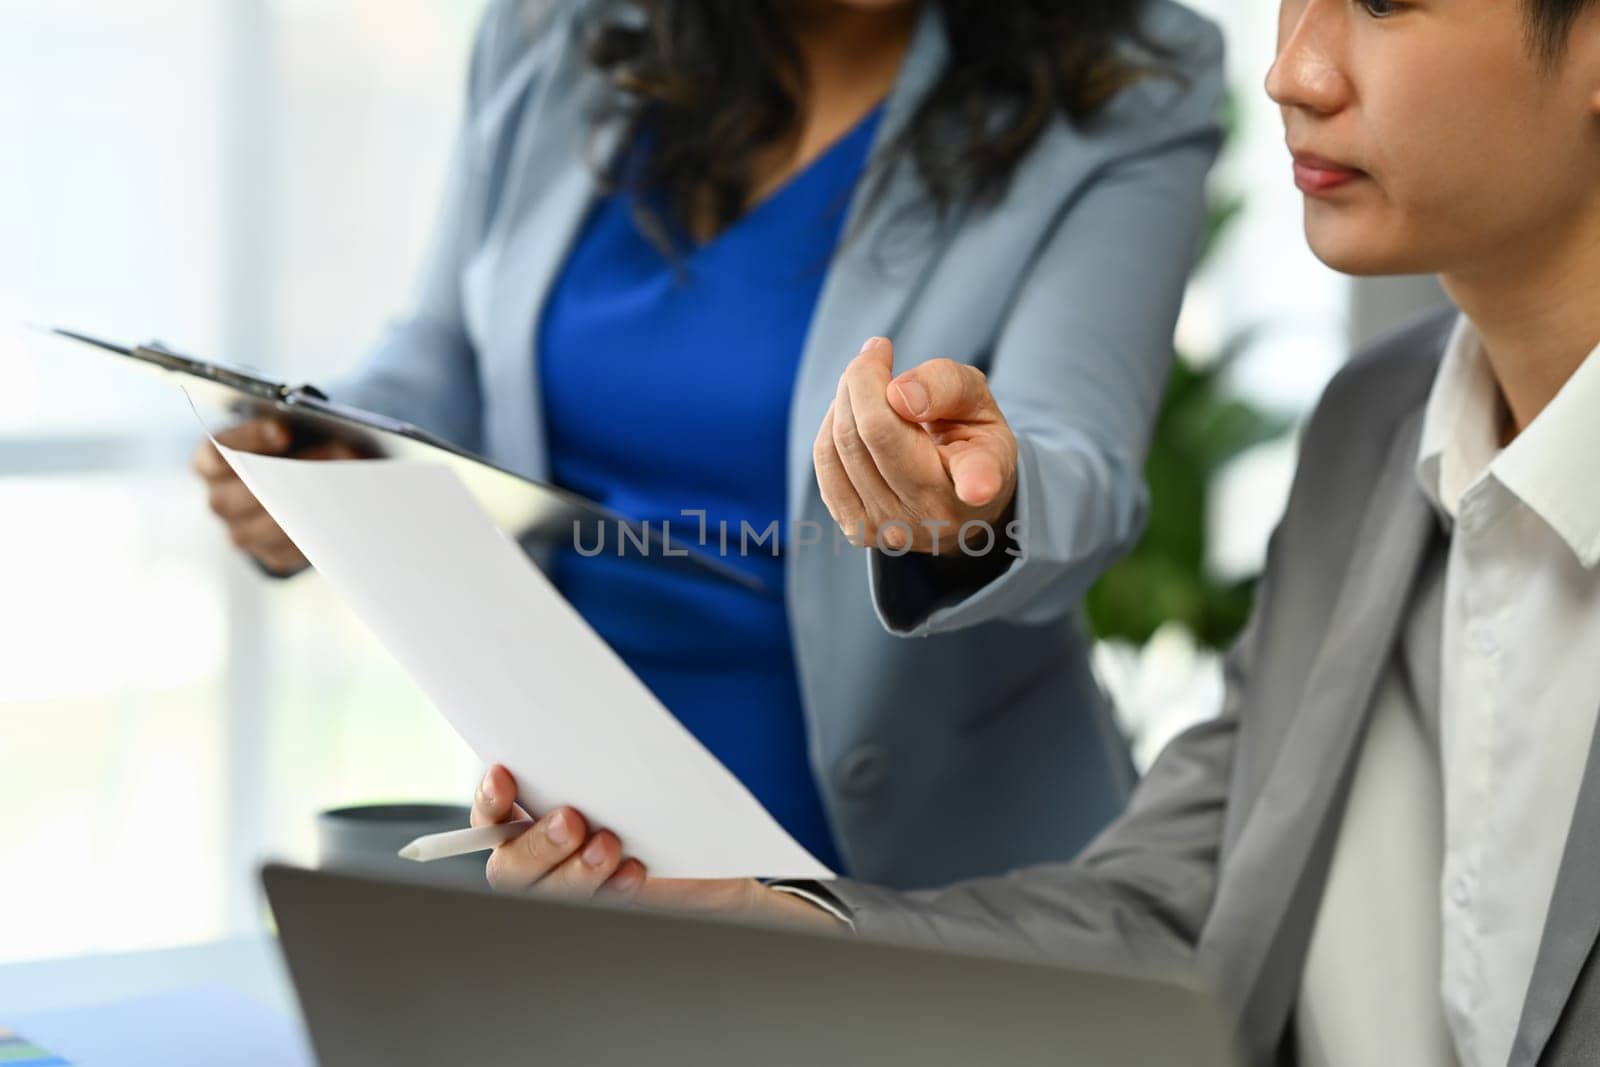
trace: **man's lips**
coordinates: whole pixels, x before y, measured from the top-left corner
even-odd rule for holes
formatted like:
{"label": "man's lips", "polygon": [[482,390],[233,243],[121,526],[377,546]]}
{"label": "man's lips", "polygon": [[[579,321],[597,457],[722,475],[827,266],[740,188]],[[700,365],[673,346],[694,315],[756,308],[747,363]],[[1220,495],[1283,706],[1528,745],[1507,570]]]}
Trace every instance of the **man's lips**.
{"label": "man's lips", "polygon": [[1293,157],[1296,186],[1306,195],[1320,195],[1330,192],[1355,180],[1366,176],[1364,172],[1308,153],[1295,152]]}

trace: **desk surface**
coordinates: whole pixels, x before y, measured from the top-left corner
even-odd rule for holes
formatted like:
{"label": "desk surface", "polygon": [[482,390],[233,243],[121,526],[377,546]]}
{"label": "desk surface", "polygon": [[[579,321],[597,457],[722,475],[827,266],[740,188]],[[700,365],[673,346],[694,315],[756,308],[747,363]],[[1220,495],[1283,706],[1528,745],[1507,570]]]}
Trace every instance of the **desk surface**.
{"label": "desk surface", "polygon": [[86,956],[0,965],[0,1024],[8,1017],[142,997],[202,985],[220,985],[251,997],[300,1023],[299,1010],[274,938],[263,936],[182,947],[127,953]]}

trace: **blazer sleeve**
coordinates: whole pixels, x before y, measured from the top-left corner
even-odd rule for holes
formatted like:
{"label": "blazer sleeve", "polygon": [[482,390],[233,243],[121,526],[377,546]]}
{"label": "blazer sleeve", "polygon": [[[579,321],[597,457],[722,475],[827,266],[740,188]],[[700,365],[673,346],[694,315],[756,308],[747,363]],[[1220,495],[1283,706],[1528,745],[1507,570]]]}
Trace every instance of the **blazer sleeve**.
{"label": "blazer sleeve", "polygon": [[[1272,588],[1275,565],[1270,561],[1253,620],[1230,652],[1226,666],[1227,693],[1222,714],[1183,733],[1166,747],[1136,790],[1126,811],[1075,859],[930,890],[900,892],[849,881],[787,883],[826,903],[860,934],[883,940],[1063,961],[1105,961],[1187,971],[1197,966],[1196,948],[1216,892],[1236,752],[1254,667],[1273,628]],[[1275,535],[1270,555],[1276,557],[1281,536]]]}
{"label": "blazer sleeve", "polygon": [[1129,101],[1145,138],[1113,158],[1064,211],[1031,270],[997,339],[989,371],[990,386],[1018,441],[1018,467],[1011,544],[1003,537],[984,561],[869,553],[870,584],[879,618],[892,633],[921,637],[995,621],[1041,625],[1073,612],[1098,574],[1133,545],[1142,530],[1149,502],[1141,471],[1173,358],[1172,338],[1188,277],[1199,254],[1206,222],[1205,180],[1221,144],[1222,43],[1214,28],[1205,23],[1179,74]]}
{"label": "blazer sleeve", "polygon": [[523,79],[511,77],[526,63],[539,63],[539,47],[550,34],[560,3],[522,0],[493,0],[481,21],[472,50],[465,114],[455,139],[443,203],[408,312],[389,324],[352,375],[330,387],[329,393],[339,401],[407,421],[473,451],[482,450],[482,410],[477,355],[466,329],[461,290],[463,269],[488,227],[514,126],[506,117],[515,110],[509,95],[528,91]]}

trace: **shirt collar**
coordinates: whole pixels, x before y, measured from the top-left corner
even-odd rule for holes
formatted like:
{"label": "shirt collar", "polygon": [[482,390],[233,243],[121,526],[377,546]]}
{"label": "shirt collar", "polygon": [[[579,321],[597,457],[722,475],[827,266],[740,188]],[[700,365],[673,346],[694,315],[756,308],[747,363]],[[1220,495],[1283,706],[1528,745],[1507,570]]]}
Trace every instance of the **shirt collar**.
{"label": "shirt collar", "polygon": [[1463,495],[1490,465],[1499,451],[1497,429],[1502,412],[1499,392],[1470,321],[1460,315],[1448,341],[1427,402],[1417,474],[1426,494],[1448,522],[1456,518]]}
{"label": "shirt collar", "polygon": [[1504,415],[1504,402],[1470,320],[1461,315],[1447,345],[1427,403],[1417,473],[1425,493],[1448,522],[1455,520],[1462,497],[1486,472],[1531,509],[1565,541],[1586,569],[1600,565],[1600,480],[1592,470],[1600,453],[1600,402],[1600,347],[1591,353],[1543,412],[1505,449],[1499,448],[1499,431]]}

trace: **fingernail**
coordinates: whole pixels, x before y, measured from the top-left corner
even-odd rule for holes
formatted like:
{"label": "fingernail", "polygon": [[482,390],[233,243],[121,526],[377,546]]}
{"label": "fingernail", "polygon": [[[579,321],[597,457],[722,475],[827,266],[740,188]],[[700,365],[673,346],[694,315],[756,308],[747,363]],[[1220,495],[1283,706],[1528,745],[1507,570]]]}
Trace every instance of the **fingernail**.
{"label": "fingernail", "polygon": [[862,346],[858,354],[865,354],[876,349],[876,348],[885,342],[885,338],[875,336],[866,340]]}
{"label": "fingernail", "polygon": [[600,867],[605,861],[607,852],[604,841],[597,834],[584,850],[582,856],[583,862],[590,867]]}
{"label": "fingernail", "polygon": [[491,805],[495,803],[495,793],[492,781],[492,772],[485,776],[480,786],[480,795],[484,802]]}
{"label": "fingernail", "polygon": [[926,388],[915,380],[911,379],[893,384],[893,388],[897,390],[906,409],[915,417],[920,417],[928,411],[930,402]]}
{"label": "fingernail", "polygon": [[614,889],[623,892],[629,892],[638,887],[643,880],[637,868],[630,866],[625,871],[613,877],[611,884]]}
{"label": "fingernail", "polygon": [[570,842],[571,832],[568,818],[563,811],[556,813],[551,819],[546,828],[546,836],[551,843],[558,846],[563,846]]}
{"label": "fingernail", "polygon": [[286,429],[277,423],[269,423],[266,431],[269,444],[280,448],[288,445],[288,435]]}

